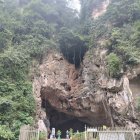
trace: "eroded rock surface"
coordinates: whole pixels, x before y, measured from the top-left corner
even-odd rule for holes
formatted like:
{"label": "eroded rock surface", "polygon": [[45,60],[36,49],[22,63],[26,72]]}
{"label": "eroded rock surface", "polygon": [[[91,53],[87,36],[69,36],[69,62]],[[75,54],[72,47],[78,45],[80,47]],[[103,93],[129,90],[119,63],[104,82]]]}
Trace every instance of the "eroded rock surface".
{"label": "eroded rock surface", "polygon": [[106,12],[108,7],[110,3],[110,0],[105,0],[102,2],[98,5],[97,4],[95,9],[94,7],[94,10],[92,12],[92,16],[95,20],[96,19],[101,16]]}
{"label": "eroded rock surface", "polygon": [[[75,118],[92,126],[99,126],[106,125],[111,126],[116,125],[123,126],[136,127],[138,126],[137,122],[135,118],[135,114],[134,110],[133,103],[134,102],[132,93],[129,87],[129,79],[125,74],[120,80],[113,79],[108,76],[106,68],[106,62],[105,62],[107,50],[104,50],[99,48],[97,49],[88,51],[85,56],[83,62],[81,62],[81,67],[75,68],[75,64],[71,64],[66,60],[64,59],[63,55],[58,52],[54,51],[50,51],[43,61],[39,68],[40,77],[34,79],[39,81],[34,83],[38,83],[36,87],[38,92],[37,96],[39,101],[39,95],[44,103],[47,111],[47,104],[56,111],[61,112],[65,114]],[[41,105],[39,107],[41,110]],[[47,115],[49,116],[49,112]]]}

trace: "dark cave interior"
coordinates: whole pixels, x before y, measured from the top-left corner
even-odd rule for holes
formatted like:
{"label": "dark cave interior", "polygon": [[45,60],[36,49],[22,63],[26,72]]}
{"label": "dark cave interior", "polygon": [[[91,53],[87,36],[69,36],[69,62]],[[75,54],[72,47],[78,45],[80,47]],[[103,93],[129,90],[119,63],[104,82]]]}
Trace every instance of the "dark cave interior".
{"label": "dark cave interior", "polygon": [[64,56],[66,60],[68,60],[69,63],[74,64],[76,68],[80,67],[80,65],[83,60],[85,54],[87,50],[87,47],[86,46],[80,47],[82,46],[75,46],[77,47],[72,47],[70,48],[66,47],[62,47],[60,48],[62,53]]}
{"label": "dark cave interior", "polygon": [[83,132],[85,128],[85,125],[90,126],[84,122],[80,121],[83,119],[79,120],[79,118],[74,117],[58,111],[56,110],[47,103],[44,101],[43,100],[42,107],[46,109],[46,113],[48,118],[49,118],[50,124],[50,129],[55,128],[56,132],[59,130],[61,130],[62,134],[61,136],[62,138],[66,138],[66,131],[71,129],[72,127],[73,131],[73,132],[77,132],[78,129],[79,132]]}

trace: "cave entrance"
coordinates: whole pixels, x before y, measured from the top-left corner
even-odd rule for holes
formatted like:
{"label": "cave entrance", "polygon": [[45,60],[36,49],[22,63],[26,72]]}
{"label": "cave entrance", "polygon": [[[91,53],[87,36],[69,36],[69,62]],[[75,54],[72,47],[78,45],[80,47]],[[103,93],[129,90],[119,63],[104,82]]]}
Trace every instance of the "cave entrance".
{"label": "cave entrance", "polygon": [[66,28],[61,28],[59,35],[58,41],[59,43],[59,47],[62,53],[66,60],[68,60],[68,62],[74,64],[76,68],[80,66],[80,65],[83,60],[83,58],[85,54],[88,49],[88,45],[89,41],[85,38],[80,35],[76,32],[72,30],[70,30]]}
{"label": "cave entrance", "polygon": [[66,131],[72,129],[73,129],[73,132],[78,132],[76,131],[83,132],[85,128],[85,123],[79,120],[78,119],[71,116],[66,115],[63,113],[62,113],[55,111],[55,117],[51,117],[50,120],[50,128],[55,128],[57,133],[58,130],[61,130],[62,134],[61,138],[62,136],[62,138],[66,138]]}
{"label": "cave entrance", "polygon": [[83,46],[85,47],[78,46],[74,47],[76,46],[69,48],[67,47],[63,48],[65,47],[61,47],[61,51],[64,56],[66,60],[68,60],[69,63],[74,64],[76,68],[80,67],[80,65],[83,60],[85,54],[87,50],[87,47]]}
{"label": "cave entrance", "polygon": [[49,119],[50,123],[50,129],[55,128],[56,133],[59,130],[61,130],[62,134],[61,136],[62,138],[66,138],[66,131],[72,129],[73,129],[73,132],[77,132],[78,129],[79,132],[83,132],[85,129],[85,125],[86,125],[90,126],[89,125],[82,121],[80,119],[66,114],[58,111],[56,110],[47,103],[44,100],[43,103],[42,108],[43,106],[46,110],[46,113]]}
{"label": "cave entrance", "polygon": [[80,67],[80,65],[83,60],[85,54],[87,50],[87,47],[86,46],[82,46],[82,44],[78,45],[80,46],[65,47],[61,46],[63,47],[60,47],[62,53],[66,60],[68,60],[69,63],[74,64],[76,68]]}

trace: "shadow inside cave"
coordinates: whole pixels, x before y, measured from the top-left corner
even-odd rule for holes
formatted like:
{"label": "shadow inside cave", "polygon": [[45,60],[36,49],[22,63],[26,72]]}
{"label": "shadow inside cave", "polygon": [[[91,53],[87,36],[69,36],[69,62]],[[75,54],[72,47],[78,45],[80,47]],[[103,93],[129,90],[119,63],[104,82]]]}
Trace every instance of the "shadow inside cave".
{"label": "shadow inside cave", "polygon": [[56,134],[59,129],[62,133],[61,137],[64,138],[66,138],[66,131],[72,129],[73,129],[73,132],[78,132],[76,131],[83,132],[85,129],[85,124],[86,126],[90,126],[90,125],[82,121],[82,118],[78,118],[64,113],[62,112],[60,112],[56,110],[47,103],[44,100],[42,103],[42,107],[46,109],[46,113],[48,118],[49,118],[50,124],[50,128],[52,131],[52,128],[55,128]]}
{"label": "shadow inside cave", "polygon": [[72,47],[70,48],[66,47],[62,47],[60,48],[63,55],[68,62],[75,65],[76,68],[79,68],[81,63],[83,60],[85,54],[88,49],[85,45],[84,47],[79,46],[75,46],[77,47]]}

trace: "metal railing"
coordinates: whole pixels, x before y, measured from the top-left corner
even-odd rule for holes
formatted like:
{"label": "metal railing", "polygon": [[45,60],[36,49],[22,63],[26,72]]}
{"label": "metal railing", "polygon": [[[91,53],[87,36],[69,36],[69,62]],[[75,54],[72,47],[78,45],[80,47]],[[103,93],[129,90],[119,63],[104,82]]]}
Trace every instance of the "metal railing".
{"label": "metal railing", "polygon": [[[105,127],[99,128],[86,128],[85,126],[85,130],[84,132],[80,132],[72,133],[70,136],[70,140],[140,140],[140,131],[129,130],[125,128],[109,128]],[[39,140],[40,136],[41,136],[39,130],[29,126],[23,126],[22,128],[21,126],[19,140]],[[59,139],[61,139],[60,136]],[[68,137],[67,140],[69,139]],[[70,132],[69,133],[70,135]],[[46,138],[47,140],[47,137]]]}
{"label": "metal railing", "polygon": [[87,128],[87,130],[85,132],[85,140],[140,140],[139,133],[140,135],[140,131],[128,130],[125,128]]}
{"label": "metal railing", "polygon": [[125,128],[109,128],[105,127],[104,129],[104,127],[100,128],[86,128],[85,126],[85,132],[79,133],[74,133],[71,138],[73,140],[140,140],[140,131],[129,130]]}

